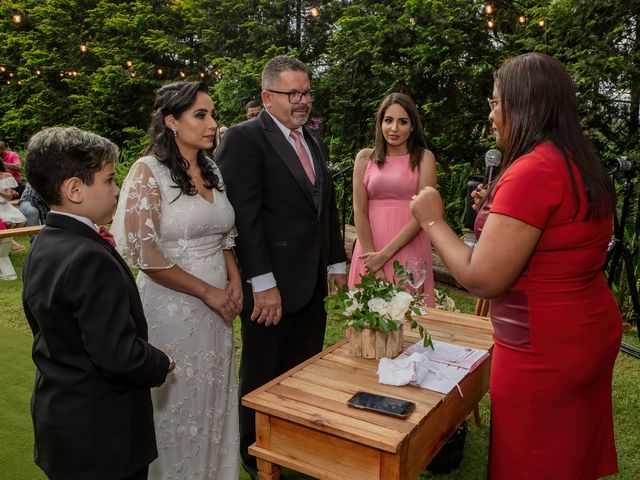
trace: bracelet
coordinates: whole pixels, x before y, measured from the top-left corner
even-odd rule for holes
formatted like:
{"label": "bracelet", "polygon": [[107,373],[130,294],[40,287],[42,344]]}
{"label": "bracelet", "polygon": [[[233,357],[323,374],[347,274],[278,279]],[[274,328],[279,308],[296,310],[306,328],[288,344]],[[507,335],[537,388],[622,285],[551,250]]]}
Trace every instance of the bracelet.
{"label": "bracelet", "polygon": [[433,220],[427,223],[426,228],[427,230],[431,228],[439,219],[434,219],[436,220]]}

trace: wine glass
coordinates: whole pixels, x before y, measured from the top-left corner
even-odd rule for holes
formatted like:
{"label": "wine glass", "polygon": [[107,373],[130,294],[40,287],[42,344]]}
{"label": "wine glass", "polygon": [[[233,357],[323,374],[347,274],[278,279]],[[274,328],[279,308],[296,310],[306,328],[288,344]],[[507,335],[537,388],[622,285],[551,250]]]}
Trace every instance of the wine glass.
{"label": "wine glass", "polygon": [[414,296],[416,295],[417,289],[421,287],[426,279],[427,271],[427,263],[426,259],[418,257],[412,257],[407,260],[405,267],[406,273],[406,283],[412,287]]}

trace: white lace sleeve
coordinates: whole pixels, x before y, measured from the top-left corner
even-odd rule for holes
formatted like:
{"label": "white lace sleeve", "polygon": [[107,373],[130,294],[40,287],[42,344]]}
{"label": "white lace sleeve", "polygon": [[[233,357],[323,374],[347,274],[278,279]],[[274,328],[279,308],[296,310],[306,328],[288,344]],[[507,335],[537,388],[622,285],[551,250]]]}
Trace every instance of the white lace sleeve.
{"label": "white lace sleeve", "polygon": [[235,245],[235,237],[237,237],[237,231],[235,227],[235,226],[223,237],[222,242],[222,247],[225,251],[226,250],[233,248]]}
{"label": "white lace sleeve", "polygon": [[162,197],[159,186],[149,166],[141,161],[137,161],[132,167],[123,184],[115,216],[112,225],[111,231],[115,238],[117,249],[128,264],[132,267],[143,269],[163,269],[172,267],[174,264],[164,252],[158,235],[160,224],[162,201]]}

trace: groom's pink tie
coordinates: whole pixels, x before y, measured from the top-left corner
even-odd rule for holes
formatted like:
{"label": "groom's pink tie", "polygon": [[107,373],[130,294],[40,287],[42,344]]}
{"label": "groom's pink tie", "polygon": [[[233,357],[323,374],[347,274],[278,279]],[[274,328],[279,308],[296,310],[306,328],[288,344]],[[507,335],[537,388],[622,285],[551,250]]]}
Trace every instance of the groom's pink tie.
{"label": "groom's pink tie", "polygon": [[116,247],[116,243],[114,238],[110,231],[108,230],[104,227],[99,227],[98,232],[101,237],[114,248]]}
{"label": "groom's pink tie", "polygon": [[306,173],[311,183],[315,185],[315,174],[308,154],[301,141],[299,132],[291,129],[290,135],[293,139],[295,144],[295,148],[299,158]]}

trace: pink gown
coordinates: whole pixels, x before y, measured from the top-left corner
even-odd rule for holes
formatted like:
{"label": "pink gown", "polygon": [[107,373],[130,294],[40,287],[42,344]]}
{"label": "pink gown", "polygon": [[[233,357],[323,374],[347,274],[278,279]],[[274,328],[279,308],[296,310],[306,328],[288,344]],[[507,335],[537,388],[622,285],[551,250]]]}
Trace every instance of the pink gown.
{"label": "pink gown", "polygon": [[[419,184],[419,169],[411,170],[409,163],[409,154],[397,156],[388,156],[382,168],[378,167],[373,161],[369,162],[365,170],[363,183],[368,193],[368,214],[375,250],[379,251],[396,235],[412,216],[410,210],[410,198],[417,193]],[[387,281],[393,281],[393,261],[398,259],[403,266],[410,257],[420,257],[426,259],[428,266],[427,276],[423,285],[419,290],[429,294],[425,304],[429,306],[434,306],[434,285],[432,265],[431,245],[430,240],[423,230],[411,241],[388,261],[383,267]],[[356,240],[349,273],[349,289],[358,283],[361,275],[365,274],[364,261],[358,258],[362,253],[360,242]]]}

